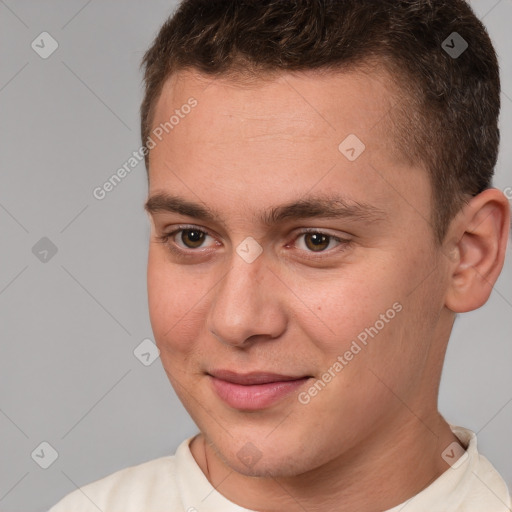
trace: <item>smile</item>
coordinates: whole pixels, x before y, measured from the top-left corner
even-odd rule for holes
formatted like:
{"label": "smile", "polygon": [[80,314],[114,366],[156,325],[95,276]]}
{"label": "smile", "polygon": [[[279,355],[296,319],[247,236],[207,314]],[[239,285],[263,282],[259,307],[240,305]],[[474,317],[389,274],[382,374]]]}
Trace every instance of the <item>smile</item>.
{"label": "smile", "polygon": [[219,370],[208,374],[211,385],[218,397],[231,407],[238,410],[253,411],[269,407],[304,385],[311,377],[307,376],[291,376],[262,372],[256,372],[248,374],[239,374],[225,370]]}

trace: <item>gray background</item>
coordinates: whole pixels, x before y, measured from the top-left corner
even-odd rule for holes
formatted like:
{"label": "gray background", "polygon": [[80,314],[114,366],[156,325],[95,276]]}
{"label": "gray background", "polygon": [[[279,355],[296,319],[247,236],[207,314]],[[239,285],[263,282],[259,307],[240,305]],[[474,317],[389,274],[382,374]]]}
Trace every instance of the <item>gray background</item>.
{"label": "gray background", "polygon": [[[157,0],[149,2],[0,0],[0,106],[1,110],[0,195],[0,322],[1,344],[0,369],[0,511],[44,511],[70,491],[121,468],[174,452],[177,444],[197,431],[173,392],[158,360],[146,367],[132,353],[142,340],[152,337],[147,308],[145,273],[149,227],[142,206],[147,190],[143,161],[102,202],[93,197],[92,189],[103,184],[140,147],[138,111],[142,93],[139,61],[161,24],[173,10],[176,2]],[[510,251],[506,267],[486,307],[457,319],[441,385],[440,409],[449,421],[478,432],[480,450],[490,458],[512,488],[512,371],[512,262]],[[489,30],[500,56],[503,82],[502,146],[495,184],[500,189],[512,186],[512,0],[478,0],[471,2]],[[42,59],[30,46],[42,31],[48,31],[60,46],[48,59]],[[45,236],[57,247],[57,253],[42,263],[31,250]],[[58,459],[46,470],[35,463],[51,456],[49,450],[30,455],[45,440],[58,451]]]}

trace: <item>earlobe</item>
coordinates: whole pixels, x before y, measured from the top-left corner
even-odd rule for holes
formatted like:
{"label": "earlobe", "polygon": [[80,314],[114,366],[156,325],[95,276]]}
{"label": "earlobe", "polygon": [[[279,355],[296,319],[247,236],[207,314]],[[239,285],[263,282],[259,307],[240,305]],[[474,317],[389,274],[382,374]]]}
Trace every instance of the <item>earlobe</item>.
{"label": "earlobe", "polygon": [[446,307],[457,313],[472,311],[482,306],[488,299],[503,266],[510,225],[510,209],[508,201],[502,192],[496,189],[487,189],[473,198],[462,210],[452,224],[458,241],[449,253],[457,256],[451,259],[451,268],[450,283],[446,297]]}

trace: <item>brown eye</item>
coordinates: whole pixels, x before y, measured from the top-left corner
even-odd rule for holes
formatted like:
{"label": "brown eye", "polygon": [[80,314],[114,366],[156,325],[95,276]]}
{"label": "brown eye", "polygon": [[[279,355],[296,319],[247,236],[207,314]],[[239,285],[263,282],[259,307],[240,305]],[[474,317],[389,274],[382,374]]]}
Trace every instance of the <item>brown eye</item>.
{"label": "brown eye", "polygon": [[313,251],[318,252],[322,251],[328,247],[331,237],[327,235],[320,233],[304,233],[304,240],[306,245],[309,249]]}
{"label": "brown eye", "polygon": [[194,248],[200,247],[203,242],[205,237],[205,233],[199,230],[193,229],[187,229],[183,230],[182,229],[181,240],[185,246],[185,247],[193,249]]}

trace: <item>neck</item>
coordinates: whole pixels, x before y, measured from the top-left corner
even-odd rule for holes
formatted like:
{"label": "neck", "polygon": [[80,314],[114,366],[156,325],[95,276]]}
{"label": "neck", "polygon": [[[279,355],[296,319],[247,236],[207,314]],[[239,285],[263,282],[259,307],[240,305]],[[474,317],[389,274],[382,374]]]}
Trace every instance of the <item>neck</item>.
{"label": "neck", "polygon": [[395,424],[375,429],[373,434],[323,466],[293,477],[280,478],[249,477],[235,472],[223,462],[205,440],[202,434],[195,438],[190,446],[193,455],[200,467],[214,487],[229,500],[245,508],[270,512],[286,510],[295,512],[328,510],[370,512],[386,510],[400,504],[418,493],[442,474],[448,467],[441,457],[442,451],[453,441],[458,441],[443,418],[437,413],[430,418],[422,420],[411,414],[407,421],[402,418]]}

